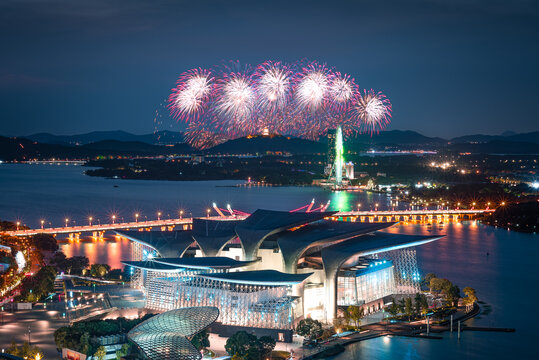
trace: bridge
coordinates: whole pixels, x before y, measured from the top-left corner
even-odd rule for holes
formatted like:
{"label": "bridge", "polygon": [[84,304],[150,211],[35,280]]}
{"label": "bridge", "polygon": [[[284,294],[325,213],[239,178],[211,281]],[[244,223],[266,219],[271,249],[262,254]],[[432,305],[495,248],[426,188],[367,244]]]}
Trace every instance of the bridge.
{"label": "bridge", "polygon": [[469,220],[474,219],[481,215],[492,213],[496,210],[494,209],[490,209],[470,209],[466,210],[462,209],[448,209],[426,210],[395,210],[373,211],[360,211],[340,212],[331,217],[335,219],[341,218],[346,221],[373,222],[415,221],[426,222],[439,221],[452,221]]}
{"label": "bridge", "polygon": [[[430,222],[437,221],[456,221],[474,219],[481,215],[491,213],[495,211],[494,209],[448,210],[438,209],[440,210],[413,210],[359,211],[337,212],[329,218],[336,220],[341,219],[345,221],[360,222],[387,222],[410,221]],[[192,226],[193,218],[188,218],[162,219],[143,221],[126,222],[77,226],[72,226],[14,230],[10,231],[4,231],[3,234],[10,236],[30,236],[42,233],[54,235],[61,234],[69,234],[69,239],[79,239],[81,233],[92,233],[92,237],[98,239],[103,239],[105,231],[133,229],[140,229],[149,230],[153,228],[160,228],[164,230],[171,230],[177,227],[182,227],[185,231]],[[218,211],[219,215],[215,216],[207,216],[202,218],[223,221],[245,219],[249,214],[245,213],[228,215],[222,211]]]}

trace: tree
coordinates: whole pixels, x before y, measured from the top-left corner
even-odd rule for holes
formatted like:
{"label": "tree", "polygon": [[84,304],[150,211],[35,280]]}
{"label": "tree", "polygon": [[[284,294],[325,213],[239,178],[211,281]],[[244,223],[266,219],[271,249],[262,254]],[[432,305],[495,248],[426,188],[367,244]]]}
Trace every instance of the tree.
{"label": "tree", "polygon": [[66,257],[64,253],[60,251],[56,251],[58,252],[55,252],[50,260],[50,264],[55,267],[56,267],[57,271],[62,272],[67,272],[67,261]]}
{"label": "tree", "polygon": [[90,268],[90,272],[91,276],[95,277],[99,277],[101,278],[105,277],[110,270],[110,266],[107,264],[92,264]]}
{"label": "tree", "polygon": [[106,350],[104,346],[100,346],[94,354],[93,358],[94,357],[98,360],[105,360],[106,354],[107,356]]}
{"label": "tree", "polygon": [[364,311],[363,307],[351,305],[346,309],[346,313],[348,314],[348,318],[352,321],[353,321],[357,329],[359,326],[361,321],[360,320],[364,315]]}
{"label": "tree", "polygon": [[206,329],[196,334],[192,337],[190,341],[192,345],[200,351],[201,350],[210,346],[209,337],[209,333]]}
{"label": "tree", "polygon": [[391,304],[387,307],[387,311],[388,311],[390,315],[395,316],[400,313],[400,308],[395,299],[393,297],[392,300]]}
{"label": "tree", "polygon": [[117,360],[121,360],[121,358],[125,356],[129,353],[129,349],[130,347],[128,343],[124,343],[121,348],[120,350],[116,351],[116,358]]}
{"label": "tree", "polygon": [[33,236],[31,240],[33,244],[36,248],[37,249],[41,251],[49,251],[54,252],[58,250],[59,248],[56,240],[52,235],[48,234],[40,233],[42,234],[37,234]]}
{"label": "tree", "polygon": [[82,274],[82,270],[86,269],[89,265],[89,260],[87,257],[83,256],[73,256],[75,257],[68,258],[68,273],[78,275]]}
{"label": "tree", "polygon": [[404,313],[408,316],[409,321],[411,320],[411,316],[414,314],[413,303],[412,305],[412,300],[409,296],[405,301]]}
{"label": "tree", "polygon": [[447,303],[452,306],[456,306],[460,297],[460,291],[459,287],[450,283],[447,287],[443,289],[443,293],[445,296]]}
{"label": "tree", "polygon": [[8,353],[15,356],[21,357],[25,359],[38,359],[42,358],[42,351],[36,346],[31,346],[28,342],[24,342],[22,346],[18,346],[14,340],[6,351]]}
{"label": "tree", "polygon": [[261,353],[262,356],[270,356],[274,348],[275,348],[276,342],[272,337],[268,336],[263,336],[259,338]]}
{"label": "tree", "polygon": [[322,333],[322,324],[318,321],[310,318],[306,318],[301,320],[298,324],[296,328],[296,334],[307,337],[310,339],[316,339],[320,337]]}
{"label": "tree", "polygon": [[470,287],[466,287],[463,289],[463,293],[467,296],[463,299],[465,305],[468,311],[474,304],[478,299],[476,295],[476,290]]}
{"label": "tree", "polygon": [[425,275],[424,279],[424,283],[428,286],[430,286],[430,283],[431,279],[436,278],[438,277],[433,273],[429,273]]}
{"label": "tree", "polygon": [[225,346],[227,353],[232,356],[237,354],[239,357],[246,358],[249,350],[253,345],[257,345],[258,341],[257,337],[244,331],[239,331],[227,339]]}

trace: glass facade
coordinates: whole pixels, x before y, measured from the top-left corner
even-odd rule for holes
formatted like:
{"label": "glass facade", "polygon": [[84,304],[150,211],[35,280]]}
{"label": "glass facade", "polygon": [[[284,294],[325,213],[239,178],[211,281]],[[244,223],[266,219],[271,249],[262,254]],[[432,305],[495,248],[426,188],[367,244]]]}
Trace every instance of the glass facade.
{"label": "glass facade", "polygon": [[147,293],[145,307],[160,311],[193,306],[214,306],[219,308],[221,314],[219,320],[222,324],[263,328],[290,329],[293,321],[292,306],[296,298],[288,295],[290,290],[288,286],[270,286],[239,284],[196,276],[181,276],[177,278],[152,278],[147,281]]}
{"label": "glass facade", "polygon": [[384,297],[390,295],[395,294],[396,290],[395,282],[394,267],[392,261],[382,260],[378,260],[373,262],[366,268],[353,271],[343,271],[338,275],[337,305],[343,306],[354,305],[361,305]]}

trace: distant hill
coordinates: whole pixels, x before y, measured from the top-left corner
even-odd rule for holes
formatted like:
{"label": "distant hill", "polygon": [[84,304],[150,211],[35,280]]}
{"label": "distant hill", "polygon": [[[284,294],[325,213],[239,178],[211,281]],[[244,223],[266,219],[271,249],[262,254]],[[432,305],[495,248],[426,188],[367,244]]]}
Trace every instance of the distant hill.
{"label": "distant hill", "polygon": [[447,140],[437,137],[428,137],[414,131],[393,130],[389,131],[383,131],[377,134],[370,135],[368,134],[361,134],[356,137],[352,137],[347,141],[356,144],[381,144],[396,145],[400,144],[407,145],[442,145],[447,143]]}
{"label": "distant hill", "polygon": [[165,131],[159,131],[155,133],[140,135],[133,134],[120,130],[116,131],[97,131],[88,133],[72,135],[55,135],[48,133],[38,133],[23,137],[41,143],[67,145],[82,145],[107,140],[111,140],[131,142],[142,142],[150,144],[170,145],[183,142],[184,140],[183,134],[179,132]]}
{"label": "distant hill", "polygon": [[493,140],[493,141],[477,143],[460,143],[452,144],[447,147],[447,150],[457,152],[481,153],[484,154],[539,154],[539,143],[498,140]]}
{"label": "distant hill", "polygon": [[258,153],[263,154],[267,152],[275,152],[280,151],[294,154],[325,153],[327,149],[327,145],[319,142],[308,140],[277,135],[271,136],[253,136],[240,138],[228,141],[205,151],[207,154],[242,154],[247,153],[254,154]]}
{"label": "distant hill", "polygon": [[517,134],[509,132],[505,132],[501,135],[484,135],[480,134],[470,135],[458,137],[451,139],[451,143],[483,143],[497,140],[500,141],[525,142],[539,143],[539,130],[534,132],[524,133]]}
{"label": "distant hill", "polygon": [[101,156],[152,156],[182,154],[189,154],[194,150],[188,145],[183,143],[172,146],[154,145],[141,142],[128,142],[113,140],[106,140],[79,146],[56,144],[45,144],[33,141],[23,138],[9,138],[0,136],[0,160],[9,161],[15,160],[50,159],[54,158],[61,159],[86,159],[95,158]]}

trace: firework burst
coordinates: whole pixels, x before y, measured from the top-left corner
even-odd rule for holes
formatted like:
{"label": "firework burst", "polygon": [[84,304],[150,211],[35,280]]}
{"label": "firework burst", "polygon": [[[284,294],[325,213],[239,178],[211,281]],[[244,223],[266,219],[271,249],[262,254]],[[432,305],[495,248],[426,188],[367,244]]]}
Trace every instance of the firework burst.
{"label": "firework burst", "polygon": [[392,107],[390,102],[385,95],[380,92],[376,93],[372,89],[368,91],[364,91],[364,95],[357,93],[356,103],[353,109],[353,117],[356,121],[355,123],[360,126],[358,132],[367,132],[371,134],[377,133],[385,128],[390,123]]}
{"label": "firework burst", "polygon": [[181,119],[187,121],[198,118],[204,111],[207,104],[208,104],[213,87],[213,79],[209,71],[201,69],[193,69],[181,75],[169,98],[169,106],[174,118]]}
{"label": "firework burst", "polygon": [[169,97],[168,106],[172,116],[187,123],[185,134],[186,142],[197,148],[206,148],[227,140],[247,135],[259,134],[265,131],[315,140],[326,133],[328,129],[342,126],[345,135],[366,132],[373,134],[384,128],[390,121],[392,108],[388,99],[381,93],[376,93],[372,90],[360,92],[354,80],[348,75],[342,74],[316,62],[288,64],[268,61],[253,69],[249,66],[240,66],[239,62],[230,62],[211,70],[195,69],[182,73]]}

